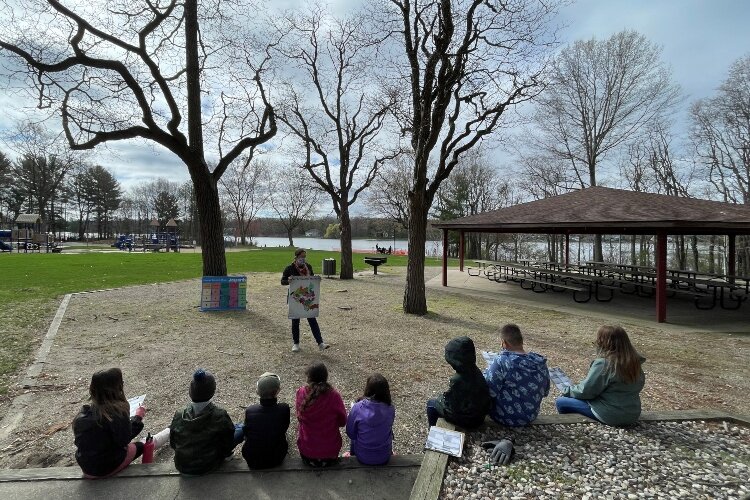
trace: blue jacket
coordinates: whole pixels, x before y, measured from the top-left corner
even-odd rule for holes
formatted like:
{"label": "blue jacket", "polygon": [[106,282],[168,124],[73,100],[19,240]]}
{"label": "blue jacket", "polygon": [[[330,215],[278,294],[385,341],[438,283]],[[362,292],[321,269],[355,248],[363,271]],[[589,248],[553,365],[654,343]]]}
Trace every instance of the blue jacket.
{"label": "blue jacket", "polygon": [[537,418],[539,412],[542,399],[548,395],[550,385],[549,374],[545,358],[537,353],[531,352],[524,354],[503,350],[493,361],[490,367],[486,370],[485,375],[492,401],[492,405],[489,412],[490,416],[495,422],[507,426],[514,427],[527,425]]}

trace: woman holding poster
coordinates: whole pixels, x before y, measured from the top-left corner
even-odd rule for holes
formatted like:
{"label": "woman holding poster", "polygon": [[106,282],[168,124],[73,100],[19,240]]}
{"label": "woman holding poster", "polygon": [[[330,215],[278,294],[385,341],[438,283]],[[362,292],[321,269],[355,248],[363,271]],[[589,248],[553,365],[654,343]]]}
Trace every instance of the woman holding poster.
{"label": "woman holding poster", "polygon": [[[312,266],[306,262],[306,251],[301,248],[297,248],[294,253],[295,257],[294,261],[284,269],[280,284],[286,286],[290,285],[289,277],[310,277],[314,276]],[[298,294],[305,310],[312,310],[313,313],[317,313],[317,300],[315,300],[314,306],[310,307],[307,302],[313,302],[309,298],[316,299],[317,293],[311,284],[309,287],[292,290],[291,287],[287,296],[288,301],[290,296],[295,300]],[[331,347],[323,341],[317,321],[312,313],[307,318],[309,324],[313,335],[321,351]],[[290,307],[290,317],[292,321],[293,352],[298,352],[300,349],[299,345],[300,327],[300,317],[293,317],[291,313],[292,309]]]}

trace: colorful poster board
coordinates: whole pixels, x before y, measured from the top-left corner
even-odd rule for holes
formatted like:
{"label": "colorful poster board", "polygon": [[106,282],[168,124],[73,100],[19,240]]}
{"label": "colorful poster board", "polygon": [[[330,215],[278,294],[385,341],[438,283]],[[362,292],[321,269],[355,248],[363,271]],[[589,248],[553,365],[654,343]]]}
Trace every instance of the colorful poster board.
{"label": "colorful poster board", "polygon": [[246,304],[247,276],[204,276],[202,279],[202,285],[200,307],[201,311],[242,310],[246,309]]}
{"label": "colorful poster board", "polygon": [[320,276],[289,276],[288,303],[288,317],[292,319],[318,317],[319,313],[320,287],[321,280]]}

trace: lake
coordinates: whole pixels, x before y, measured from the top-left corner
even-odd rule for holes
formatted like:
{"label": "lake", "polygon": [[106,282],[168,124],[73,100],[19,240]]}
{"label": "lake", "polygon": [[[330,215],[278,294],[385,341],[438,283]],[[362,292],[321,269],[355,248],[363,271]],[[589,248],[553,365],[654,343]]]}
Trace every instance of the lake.
{"label": "lake", "polygon": [[[396,250],[406,251],[408,247],[408,241],[400,239],[352,239],[352,247],[354,251],[370,252],[375,253],[376,245],[383,248],[393,247],[394,252]],[[340,251],[340,243],[338,239],[331,239],[304,237],[295,237],[293,239],[295,246],[315,250]],[[284,237],[253,237],[253,243],[260,247],[287,247],[289,243],[288,238]],[[438,241],[427,241],[425,250],[426,256],[438,256],[442,255],[442,242]],[[233,241],[234,237],[224,237],[229,241]]]}

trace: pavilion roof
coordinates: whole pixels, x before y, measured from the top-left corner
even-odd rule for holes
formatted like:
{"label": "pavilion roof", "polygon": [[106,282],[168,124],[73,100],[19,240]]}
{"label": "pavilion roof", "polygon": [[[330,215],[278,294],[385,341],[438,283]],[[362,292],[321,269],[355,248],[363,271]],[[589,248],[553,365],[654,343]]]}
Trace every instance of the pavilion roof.
{"label": "pavilion roof", "polygon": [[34,224],[41,223],[41,218],[39,214],[19,214],[15,222],[17,223]]}
{"label": "pavilion roof", "polygon": [[590,187],[561,195],[448,221],[433,222],[433,227],[482,232],[594,233],[621,234],[625,233],[644,234],[666,231],[673,234],[750,234],[750,206],[699,199],[623,190],[603,187]]}

